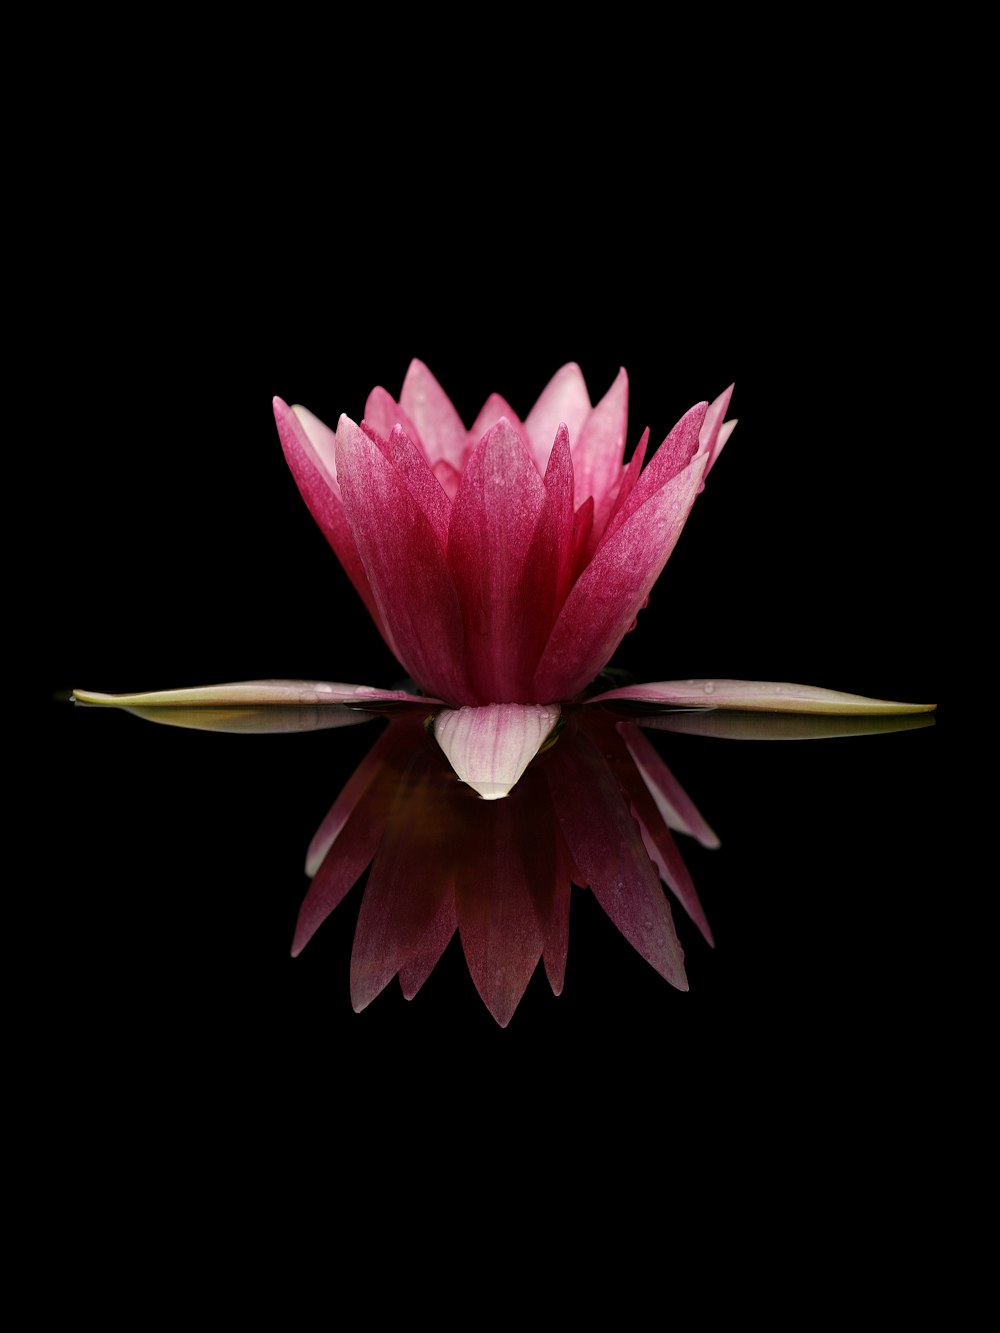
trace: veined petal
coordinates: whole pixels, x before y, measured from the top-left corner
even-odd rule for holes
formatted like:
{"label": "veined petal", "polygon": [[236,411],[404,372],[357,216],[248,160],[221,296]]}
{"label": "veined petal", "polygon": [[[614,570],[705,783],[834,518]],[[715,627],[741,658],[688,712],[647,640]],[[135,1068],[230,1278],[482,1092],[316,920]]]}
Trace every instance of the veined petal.
{"label": "veined petal", "polygon": [[[309,410],[299,404],[294,404],[291,410],[303,429],[314,451],[316,459],[322,466],[331,481],[336,487],[335,432]],[[339,497],[339,485],[336,492]]]}
{"label": "veined petal", "polygon": [[337,460],[345,507],[379,612],[395,643],[397,656],[417,682],[454,703],[472,702],[474,697],[464,671],[464,637],[458,597],[445,554],[434,528],[397,469],[362,429],[342,416],[337,432]]}
{"label": "veined petal", "polygon": [[595,504],[595,530],[599,532],[607,521],[620,479],[627,429],[628,407],[628,379],[623,367],[609,390],[587,417],[577,438],[572,438],[576,495],[582,499],[592,494]]}
{"label": "veined petal", "polygon": [[683,963],[683,951],[676,935],[669,906],[630,809],[607,763],[589,736],[578,730],[571,744],[554,746],[544,769],[561,830],[583,883],[590,886],[605,912],[638,952],[670,983],[683,991],[688,989]]}
{"label": "veined petal", "polygon": [[469,678],[481,701],[505,702],[532,697],[528,690],[532,673],[552,621],[548,600],[538,588],[530,561],[534,537],[546,503],[546,488],[522,439],[508,421],[502,419],[485,434],[469,460],[452,508],[448,547],[448,562],[462,608]]}
{"label": "veined petal", "polygon": [[427,457],[432,465],[442,460],[460,472],[468,437],[462,420],[442,387],[424,363],[414,358],[408,369],[400,396],[400,405],[415,426]]}
{"label": "veined petal", "polygon": [[602,544],[606,542],[659,490],[684,470],[698,454],[700,436],[708,406],[704,401],[691,408],[671,430],[648,464],[635,480],[629,495],[615,510],[613,519],[608,523],[601,539]]}
{"label": "veined petal", "polygon": [[369,395],[365,405],[363,424],[372,428],[383,441],[388,441],[395,426],[399,425],[410,439],[423,451],[423,442],[416,426],[409,416],[384,388],[376,387]]}
{"label": "veined petal", "polygon": [[736,420],[725,422],[725,418],[735,385],[731,385],[709,405],[700,435],[699,448],[709,454],[704,476],[707,477],[736,424]]}
{"label": "veined petal", "polygon": [[[474,449],[480,442],[485,434],[505,418],[523,442],[527,441],[527,433],[525,427],[507,401],[500,394],[492,393],[482,407],[472,427],[468,433],[467,442],[470,449]],[[536,469],[540,476],[542,469]]]}
{"label": "veined petal", "polygon": [[568,428],[562,423],[557,429],[544,472],[545,506],[538,532],[551,539],[543,555],[554,560],[554,571],[541,570],[537,581],[543,584],[551,580],[553,595],[549,619],[550,627],[558,608],[564,601],[575,573],[574,560],[574,474]]}
{"label": "veined petal", "polygon": [[442,895],[436,915],[427,927],[399,972],[399,981],[404,997],[408,1000],[414,998],[437,964],[455,933],[458,925],[455,901],[454,885],[449,882]]}
{"label": "veined petal", "polygon": [[701,708],[710,707],[729,710],[846,715],[866,714],[879,715],[931,712],[937,705],[887,701],[816,687],[783,682],[756,682],[722,679],[690,679],[639,684],[608,691],[587,701],[593,703],[616,700],[624,700]]}
{"label": "veined petal", "polygon": [[559,424],[566,424],[571,442],[577,442],[584,424],[592,409],[584,377],[578,365],[574,363],[567,363],[553,376],[532,408],[524,423],[527,439],[540,471],[545,470]]}
{"label": "veined petal", "polygon": [[560,713],[559,705],[490,704],[482,707],[465,707],[458,710],[443,710],[436,716],[434,726],[435,737],[459,778],[472,787],[487,801],[505,797],[514,786],[555,725]]}
{"label": "veined petal", "polygon": [[353,1008],[360,1013],[419,949],[428,931],[434,926],[451,886],[452,868],[448,860],[446,830],[436,827],[448,786],[454,783],[436,748],[425,735],[397,778],[384,830],[367,883],[355,933],[351,961],[351,991]]}
{"label": "veined petal", "polygon": [[705,848],[714,849],[719,846],[719,839],[701,815],[688,795],[652,745],[634,723],[622,721],[617,727],[662,818],[669,828],[696,838]]}
{"label": "veined petal", "polygon": [[534,677],[534,697],[544,699],[572,697],[585,687],[606,664],[637,615],[677,541],[700,483],[705,460],[694,458],[685,470],[661,487],[617,528],[611,539],[605,539],[572,588],[556,622]]}
{"label": "veined petal", "polygon": [[401,426],[394,426],[387,443],[386,455],[404,481],[430,523],[441,545],[442,550],[446,550],[451,512],[451,503],[425,457],[409,439]]}
{"label": "veined petal", "polygon": [[329,429],[305,409],[292,410],[277,396],[273,401],[276,424],[285,458],[310,512],[319,526],[391,650],[395,653],[391,638],[382,621],[345,513],[334,459],[329,458]]}

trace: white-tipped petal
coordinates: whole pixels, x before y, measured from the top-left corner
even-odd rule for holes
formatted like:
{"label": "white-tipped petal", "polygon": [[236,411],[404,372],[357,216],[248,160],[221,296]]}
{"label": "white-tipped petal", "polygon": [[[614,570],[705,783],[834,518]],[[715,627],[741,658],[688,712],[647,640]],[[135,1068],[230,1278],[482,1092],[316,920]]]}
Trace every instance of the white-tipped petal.
{"label": "white-tipped petal", "polygon": [[555,726],[560,714],[559,705],[490,704],[483,706],[441,711],[436,717],[434,727],[436,739],[458,777],[476,790],[483,799],[492,800],[507,796]]}

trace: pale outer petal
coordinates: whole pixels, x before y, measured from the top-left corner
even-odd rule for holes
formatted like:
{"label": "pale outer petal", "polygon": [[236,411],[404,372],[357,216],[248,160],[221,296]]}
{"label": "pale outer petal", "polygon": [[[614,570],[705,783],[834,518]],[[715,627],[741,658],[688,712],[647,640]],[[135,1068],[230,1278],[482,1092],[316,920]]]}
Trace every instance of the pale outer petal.
{"label": "pale outer petal", "polygon": [[434,720],[435,737],[460,780],[473,787],[485,800],[504,798],[515,785],[556,724],[560,714],[560,705],[491,704],[479,707],[464,707],[458,710],[443,709]]}
{"label": "pale outer petal", "polygon": [[588,703],[623,700],[693,707],[775,712],[854,715],[863,714],[887,715],[933,711],[935,705],[879,700],[823,688],[784,682],[759,682],[725,679],[690,679],[678,681],[653,682],[616,689],[591,698]]}

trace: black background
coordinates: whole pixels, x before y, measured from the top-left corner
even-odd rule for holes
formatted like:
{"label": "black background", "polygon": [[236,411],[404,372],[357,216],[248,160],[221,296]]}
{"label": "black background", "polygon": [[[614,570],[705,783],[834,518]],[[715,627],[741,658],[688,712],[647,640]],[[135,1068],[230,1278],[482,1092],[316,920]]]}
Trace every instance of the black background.
{"label": "black background", "polygon": [[[342,410],[358,419],[375,383],[397,393],[412,355],[430,365],[468,423],[493,389],[523,415],[559,364],[577,359],[596,400],[623,364],[631,375],[630,448],[648,423],[655,444],[690,405],[735,381],[737,428],[635,630],[615,659],[641,679],[712,676],[801,681],[888,698],[939,699],[937,425],[922,408],[930,366],[919,293],[885,255],[883,228],[848,242],[825,193],[720,197],[701,182],[664,208],[581,182],[572,197],[531,197],[499,185],[422,202],[390,179],[317,197],[309,179],[278,173],[208,217],[162,198],[155,228],[123,226],[68,278],[54,360],[65,369],[44,461],[54,580],[43,644],[50,688],[141,689],[275,676],[393,684],[400,675],[300,499],[283,461],[269,407],[275,392],[333,423]],[[837,1109],[854,1125],[860,1102],[917,1081],[941,956],[935,828],[946,712],[937,727],[907,734],[787,745],[661,737],[658,746],[723,841],[712,854],[692,845],[687,858],[717,936],[710,952],[678,914],[692,991],[676,994],[622,941],[588,896],[575,895],[566,992],[556,1000],[536,975],[509,1029],[501,1032],[476,996],[456,942],[412,1004],[393,986],[359,1017],[350,1010],[347,967],[360,893],[356,888],[298,960],[288,958],[309,839],[370,741],[367,729],[261,739],[189,733],[45,700],[51,731],[41,854],[50,886],[38,903],[39,985],[61,1010],[52,1043],[69,1070],[104,1088],[125,1087],[137,1105],[167,1105],[189,1126],[282,1108],[310,1146],[388,1120],[404,1143],[418,1112],[441,1123],[535,1124],[542,1108],[559,1123],[599,1107],[616,1137],[632,1115],[727,1116],[716,1145],[739,1149],[749,1124]]]}

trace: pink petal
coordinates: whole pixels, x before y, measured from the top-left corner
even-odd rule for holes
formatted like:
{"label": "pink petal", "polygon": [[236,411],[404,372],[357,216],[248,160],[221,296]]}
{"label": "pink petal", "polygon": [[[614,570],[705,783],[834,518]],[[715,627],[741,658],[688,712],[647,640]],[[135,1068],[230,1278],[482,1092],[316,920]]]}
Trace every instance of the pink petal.
{"label": "pink petal", "polygon": [[572,437],[576,495],[581,500],[592,494],[595,504],[595,527],[599,532],[606,523],[620,478],[626,438],[628,411],[628,382],[625,370],[621,369],[609,390],[588,416],[577,438]]}
{"label": "pink petal", "polygon": [[[539,917],[537,901],[552,884],[555,856],[553,829],[539,830],[539,807],[532,791],[526,800],[519,794],[499,805],[481,806],[470,813],[458,862],[456,900],[459,929],[470,974],[483,1001],[501,1027],[506,1027],[538,963],[546,937],[546,929]],[[551,822],[551,810],[547,805],[543,809]]]}
{"label": "pink petal", "polygon": [[646,467],[635,480],[630,493],[622,504],[615,507],[613,520],[608,523],[601,541],[606,542],[658,491],[685,470],[698,454],[700,435],[707,410],[707,403],[699,403],[690,409],[672,429]]}
{"label": "pink petal", "polygon": [[339,904],[375,856],[395,794],[398,775],[390,764],[382,764],[371,783],[358,800],[317,871],[300,909],[291,954],[297,956],[327,917]]}
{"label": "pink petal", "polygon": [[699,448],[708,454],[708,461],[705,471],[706,478],[711,470],[732,430],[735,426],[735,420],[725,424],[724,418],[730,402],[734,388],[732,384],[709,405],[700,434]]}
{"label": "pink petal", "polygon": [[469,674],[480,701],[504,702],[532,697],[528,691],[532,672],[551,622],[548,596],[540,590],[530,560],[534,537],[546,503],[546,488],[521,438],[509,422],[502,419],[486,433],[470,458],[453,505],[448,546],[448,561],[463,611]]}
{"label": "pink petal", "polygon": [[606,762],[589,736],[574,722],[569,721],[559,744],[553,748],[544,769],[564,839],[580,872],[613,922],[639,953],[671,984],[683,990],[688,988],[683,966],[683,952],[675,932],[670,909],[657,873],[645,849],[637,825]]}
{"label": "pink petal", "polygon": [[400,969],[399,978],[404,997],[409,1000],[415,996],[428,978],[457,930],[457,916],[453,883],[449,882],[440,900],[437,913],[417,942],[409,957]]}
{"label": "pink petal", "polygon": [[[527,441],[527,432],[517,415],[501,395],[493,393],[489,397],[478,414],[467,438],[468,445],[473,448],[479,444],[485,434],[504,419],[511,425],[522,441]],[[535,468],[540,476],[541,469]]]}
{"label": "pink petal", "polygon": [[[305,407],[295,403],[291,409],[306,435],[313,449],[316,459],[327,474],[330,481],[336,486],[335,432]],[[275,403],[280,403],[281,399],[276,399]]]}
{"label": "pink petal", "polygon": [[384,388],[377,387],[370,393],[365,405],[363,423],[375,431],[382,441],[388,441],[395,426],[399,425],[412,442],[423,449],[423,442],[415,424],[403,409]]}
{"label": "pink petal", "polygon": [[617,700],[631,700],[668,705],[773,712],[856,715],[861,714],[883,715],[931,712],[937,705],[893,702],[792,683],[758,682],[721,679],[690,679],[685,681],[652,682],[615,689],[589,699],[589,703]]}
{"label": "pink petal", "polygon": [[552,586],[553,596],[548,620],[550,628],[558,608],[562,605],[576,572],[574,564],[575,547],[574,536],[574,476],[568,429],[562,424],[557,430],[544,473],[545,505],[543,516],[538,531],[551,539],[551,544],[543,553],[554,560],[555,567],[552,571],[540,570],[537,582],[544,586]]}
{"label": "pink petal", "polygon": [[[273,401],[274,414],[285,458],[306,504],[390,648],[395,653],[389,634],[383,624],[345,513],[334,461],[329,460],[328,427],[319,432],[311,423],[323,424],[301,408],[302,419],[277,396]],[[308,422],[315,435],[315,443],[303,423]]]}
{"label": "pink petal", "polygon": [[665,484],[616,529],[613,537],[603,540],[596,553],[571,590],[548,641],[534,678],[535,699],[568,699],[583,689],[608,661],[642,607],[678,539],[701,479],[705,458],[693,460],[684,471]]}
{"label": "pink petal", "polygon": [[383,452],[405,482],[437,536],[443,551],[447,546],[452,505],[424,456],[409,439],[400,426],[394,426]]}
{"label": "pink petal", "polygon": [[569,941],[571,882],[572,874],[560,857],[557,861],[548,932],[543,951],[543,963],[553,994],[560,995],[564,987]]}
{"label": "pink petal", "polygon": [[464,637],[458,597],[443,549],[431,523],[395,467],[359,426],[342,417],[337,432],[337,460],[345,507],[379,612],[391,633],[399,659],[419,684],[455,704],[475,701],[464,671]]}
{"label": "pink petal", "polygon": [[311,841],[306,858],[306,873],[311,878],[315,875],[357,806],[376,778],[400,749],[400,730],[398,724],[391,723],[377,740],[345,785]]}
{"label": "pink petal", "polygon": [[411,751],[406,769],[397,779],[385,827],[365,891],[354,939],[351,962],[351,991],[353,1008],[360,1013],[416,953],[439,918],[445,899],[451,896],[452,869],[447,841],[437,822],[447,787],[454,782],[433,745],[428,742]]}
{"label": "pink petal", "polygon": [[421,361],[414,359],[408,369],[400,397],[400,405],[413,422],[428,458],[432,465],[442,460],[460,472],[468,435],[459,415],[437,380]]}
{"label": "pink petal", "polygon": [[617,727],[662,817],[669,828],[693,836],[706,848],[715,849],[720,845],[719,840],[653,746],[636,725],[628,722],[619,722]]}
{"label": "pink petal", "polygon": [[435,737],[459,779],[472,787],[486,800],[495,800],[506,796],[515,785],[557,722],[561,711],[558,705],[491,704],[479,707],[465,707],[458,710],[443,710],[436,715],[434,726]]}
{"label": "pink petal", "polygon": [[565,424],[568,429],[570,440],[575,443],[592,408],[584,378],[578,364],[569,363],[556,372],[529,413],[525,423],[526,436],[540,472],[545,469],[559,424]]}

